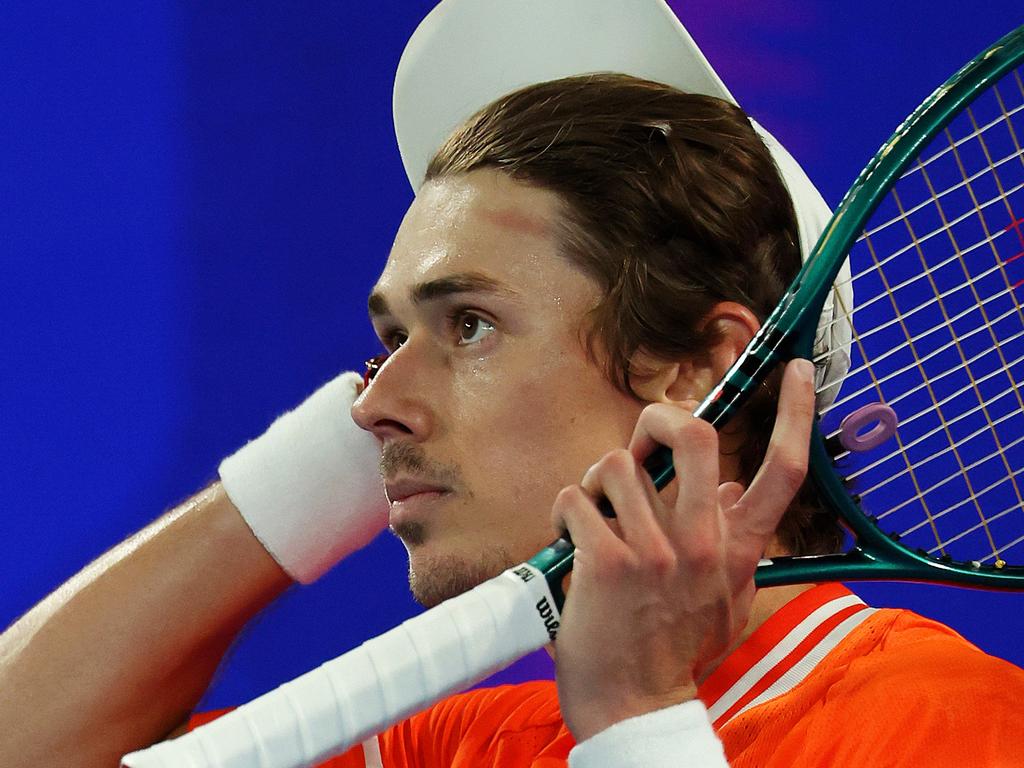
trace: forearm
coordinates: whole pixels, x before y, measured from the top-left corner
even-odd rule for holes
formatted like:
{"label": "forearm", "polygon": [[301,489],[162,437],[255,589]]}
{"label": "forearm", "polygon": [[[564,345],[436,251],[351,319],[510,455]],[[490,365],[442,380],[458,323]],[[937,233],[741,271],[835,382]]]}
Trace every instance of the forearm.
{"label": "forearm", "polygon": [[160,739],[182,722],[202,696],[225,650],[243,625],[293,582],[257,541],[218,483],[172,511],[97,560],[34,608],[0,637],[0,721],[5,735],[0,741],[0,766],[115,766],[121,754]]}

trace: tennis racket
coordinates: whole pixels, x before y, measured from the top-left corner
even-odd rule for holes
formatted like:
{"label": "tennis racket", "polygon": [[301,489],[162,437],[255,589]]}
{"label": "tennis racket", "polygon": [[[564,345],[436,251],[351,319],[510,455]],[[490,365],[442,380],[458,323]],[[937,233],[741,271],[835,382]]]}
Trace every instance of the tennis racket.
{"label": "tennis racket", "polygon": [[[813,435],[810,470],[827,504],[850,530],[854,544],[844,554],[778,558],[761,563],[756,576],[760,586],[828,580],[895,579],[1011,589],[1024,589],[1024,400],[1018,382],[1024,380],[1024,146],[1024,26],[990,47],[931,95],[886,142],[849,191],[807,262],[746,351],[694,413],[721,428],[779,363],[796,356],[810,357],[822,308],[845,259],[849,256],[856,307],[836,305],[832,322],[852,325],[851,344],[828,354],[849,356],[849,374],[828,393]],[[193,766],[284,768],[315,765],[552,640],[558,631],[562,578],[572,567],[573,545],[562,538],[529,560],[186,736],[125,757],[121,765],[140,768]],[[645,463],[659,489],[674,477],[669,452],[659,450]]]}

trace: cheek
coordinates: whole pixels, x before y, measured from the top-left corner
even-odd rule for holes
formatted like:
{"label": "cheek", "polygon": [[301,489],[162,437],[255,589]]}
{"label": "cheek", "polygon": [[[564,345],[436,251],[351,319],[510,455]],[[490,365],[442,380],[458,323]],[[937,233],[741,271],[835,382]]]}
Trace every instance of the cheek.
{"label": "cheek", "polygon": [[486,484],[503,494],[508,501],[536,507],[546,516],[556,493],[565,486],[579,481],[584,471],[608,450],[626,445],[642,406],[614,388],[580,351],[576,356],[566,355],[562,346],[560,356],[549,354],[543,366],[534,360],[520,360],[519,375],[510,377],[507,365],[501,365],[502,376],[482,362],[458,380],[458,399],[464,408],[462,418],[474,434],[473,443],[462,443],[462,450],[472,444],[474,474],[483,473]]}
{"label": "cheek", "polygon": [[555,434],[568,423],[572,409],[565,402],[555,402],[551,395],[559,390],[554,384],[551,373],[533,361],[520,360],[521,365],[510,366],[508,359],[497,361],[484,358],[455,376],[454,400],[461,426],[474,434],[479,443],[472,448],[479,458],[517,457],[526,463]]}

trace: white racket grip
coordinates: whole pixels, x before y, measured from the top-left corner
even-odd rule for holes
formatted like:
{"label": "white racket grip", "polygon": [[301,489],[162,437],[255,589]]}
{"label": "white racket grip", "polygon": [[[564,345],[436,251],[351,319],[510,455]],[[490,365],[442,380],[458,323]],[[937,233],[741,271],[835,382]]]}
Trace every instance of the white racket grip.
{"label": "white racket grip", "polygon": [[451,599],[208,724],[178,738],[123,757],[122,768],[299,768],[318,764],[453,693],[459,692],[556,638],[560,617],[546,580],[539,570],[524,562],[467,592]]}

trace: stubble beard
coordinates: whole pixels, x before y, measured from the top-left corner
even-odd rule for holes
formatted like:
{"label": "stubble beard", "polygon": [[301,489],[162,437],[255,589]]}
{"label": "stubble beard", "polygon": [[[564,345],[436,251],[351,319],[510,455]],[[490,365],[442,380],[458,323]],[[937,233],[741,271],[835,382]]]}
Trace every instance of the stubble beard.
{"label": "stubble beard", "polygon": [[499,574],[516,563],[507,550],[501,547],[493,547],[473,560],[461,556],[446,554],[431,557],[420,563],[414,564],[414,556],[410,553],[408,580],[410,589],[415,600],[425,607],[430,608],[450,598],[463,593]]}

